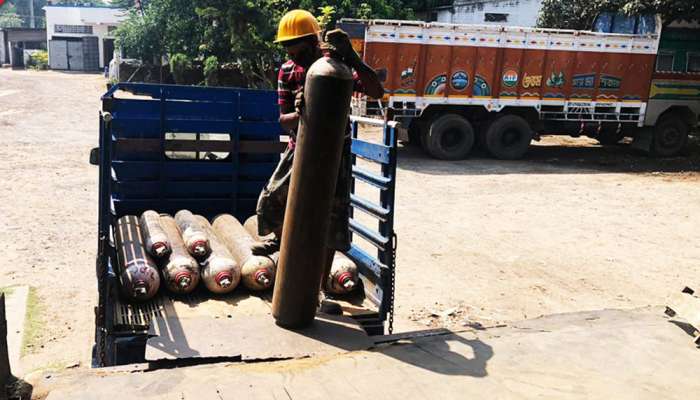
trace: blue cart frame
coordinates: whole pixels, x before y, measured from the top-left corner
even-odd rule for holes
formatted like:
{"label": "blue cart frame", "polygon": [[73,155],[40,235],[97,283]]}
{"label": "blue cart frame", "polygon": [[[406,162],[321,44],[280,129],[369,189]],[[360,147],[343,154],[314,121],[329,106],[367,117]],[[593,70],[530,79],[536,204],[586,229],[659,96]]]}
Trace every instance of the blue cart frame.
{"label": "blue cart frame", "polygon": [[[99,148],[93,150],[90,161],[99,166],[98,250],[96,268],[99,295],[96,310],[96,331],[93,358],[93,366],[107,366],[143,361],[146,333],[138,327],[114,325],[114,313],[119,305],[115,250],[112,231],[116,218],[150,209],[171,213],[183,208],[210,218],[221,213],[231,213],[241,221],[254,213],[258,194],[275,168],[285,144],[279,140],[282,131],[279,122],[276,92],[234,88],[211,88],[165,85],[120,83],[112,87],[102,98],[103,108],[100,114]],[[395,269],[394,198],[396,170],[396,123],[352,117],[352,151],[355,165],[358,157],[381,166],[379,174],[353,165],[352,216],[361,211],[377,220],[376,228],[365,226],[353,218],[350,223],[354,243],[346,254],[358,264],[366,297],[376,308],[376,312],[357,318],[370,335],[384,334],[387,317],[391,328]],[[382,144],[365,141],[358,137],[359,123],[382,127]],[[354,193],[356,179],[380,189],[380,200],[377,204]],[[170,152],[214,153],[227,155],[218,159],[174,159],[166,156]],[[355,243],[355,236],[361,237],[376,248],[376,253],[365,251]],[[195,140],[182,140],[173,134],[191,134]],[[139,95],[123,98],[115,96],[119,91]],[[210,140],[209,135],[223,135],[227,140]]]}

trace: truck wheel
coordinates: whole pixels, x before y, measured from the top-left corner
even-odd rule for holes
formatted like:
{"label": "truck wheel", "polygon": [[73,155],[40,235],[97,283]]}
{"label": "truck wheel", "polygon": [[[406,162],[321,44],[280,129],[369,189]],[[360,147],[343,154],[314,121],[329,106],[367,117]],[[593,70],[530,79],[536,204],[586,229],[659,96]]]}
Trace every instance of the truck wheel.
{"label": "truck wheel", "polygon": [[601,128],[596,137],[596,140],[602,145],[611,145],[619,143],[625,136],[625,133],[622,128],[617,125],[619,124],[604,124]]}
{"label": "truck wheel", "polygon": [[446,114],[436,119],[431,123],[429,131],[424,135],[422,144],[427,152],[432,156],[439,159],[448,160],[456,160],[465,158],[472,149],[474,142],[474,132],[472,127],[468,120],[456,114]]}
{"label": "truck wheel", "polygon": [[654,134],[652,146],[652,152],[655,156],[666,157],[674,156],[681,152],[687,143],[688,139],[688,133],[689,129],[686,123],[680,118],[672,114],[663,117],[658,121],[654,129]]}
{"label": "truck wheel", "polygon": [[493,121],[487,129],[485,135],[485,144],[488,151],[495,157],[499,159],[519,159],[526,153],[533,136],[531,127],[527,121],[521,117],[512,114],[502,116]]}
{"label": "truck wheel", "polygon": [[407,144],[417,146],[421,145],[421,136],[424,130],[423,122],[422,123],[416,119],[414,119],[409,126],[408,131],[408,136],[409,140]]}

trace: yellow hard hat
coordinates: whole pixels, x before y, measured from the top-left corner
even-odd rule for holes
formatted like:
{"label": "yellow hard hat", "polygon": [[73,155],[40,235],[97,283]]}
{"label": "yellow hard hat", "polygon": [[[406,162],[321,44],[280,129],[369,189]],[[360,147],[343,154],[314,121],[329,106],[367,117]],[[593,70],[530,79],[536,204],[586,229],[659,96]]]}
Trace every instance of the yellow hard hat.
{"label": "yellow hard hat", "polygon": [[321,31],[320,27],[315,17],[309,11],[297,9],[287,12],[280,21],[277,36],[275,43],[283,42],[315,34]]}

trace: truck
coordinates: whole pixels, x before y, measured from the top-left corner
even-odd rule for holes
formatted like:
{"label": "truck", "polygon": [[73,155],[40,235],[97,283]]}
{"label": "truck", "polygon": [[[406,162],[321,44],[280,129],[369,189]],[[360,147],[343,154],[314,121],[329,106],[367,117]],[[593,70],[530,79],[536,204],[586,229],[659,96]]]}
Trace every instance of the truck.
{"label": "truck", "polygon": [[[210,219],[221,213],[233,214],[240,222],[254,214],[257,197],[272,173],[286,144],[281,138],[276,92],[233,88],[211,88],[148,84],[118,83],[102,97],[102,109],[99,116],[99,146],[91,151],[90,162],[99,167],[99,198],[96,270],[98,297],[95,313],[95,342],[93,348],[93,363],[95,367],[196,358],[217,359],[240,359],[244,357],[283,357],[284,349],[261,349],[264,337],[274,330],[270,313],[271,292],[250,293],[239,287],[229,296],[212,295],[203,289],[186,296],[175,296],[162,289],[154,299],[144,303],[130,302],[120,295],[115,240],[116,219],[126,215],[138,215],[149,209],[172,214],[184,208]],[[352,117],[353,174],[350,224],[352,244],[346,255],[357,264],[360,273],[359,288],[350,296],[336,299],[343,309],[343,325],[354,324],[366,335],[380,335],[392,329],[396,243],[393,225],[397,130],[397,122]],[[374,140],[364,139],[358,135],[361,124],[374,126]],[[297,351],[290,344],[285,351]]]}
{"label": "truck", "polygon": [[406,128],[400,132],[400,141],[420,144],[428,154],[439,159],[452,160],[466,158],[476,144],[498,159],[517,159],[524,156],[532,140],[544,134],[589,135],[603,144],[617,143],[625,137],[632,137],[637,147],[659,156],[673,156],[683,152],[690,131],[697,127],[700,108],[700,23],[672,23],[665,26],[654,14],[632,17],[604,12],[598,16],[591,31],[390,20],[341,20],[340,26],[350,34],[354,47],[368,64],[380,72],[387,92],[382,99],[356,99],[354,113],[373,114],[387,106],[396,110],[395,118]]}

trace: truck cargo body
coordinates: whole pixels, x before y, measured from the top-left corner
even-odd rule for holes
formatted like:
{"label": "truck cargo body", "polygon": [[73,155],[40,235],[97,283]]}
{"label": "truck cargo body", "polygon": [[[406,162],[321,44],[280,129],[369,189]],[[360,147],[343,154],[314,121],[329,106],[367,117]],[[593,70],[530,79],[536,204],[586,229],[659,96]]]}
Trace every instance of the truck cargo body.
{"label": "truck cargo body", "polygon": [[[96,310],[96,330],[93,362],[95,367],[147,361],[149,339],[165,329],[172,334],[178,332],[185,338],[207,338],[207,327],[221,319],[234,318],[243,326],[251,308],[242,313],[236,305],[252,297],[265,308],[254,312],[263,315],[269,314],[270,293],[252,294],[239,287],[231,294],[215,296],[200,287],[193,294],[184,296],[171,295],[161,290],[154,300],[144,304],[133,304],[119,295],[114,242],[114,229],[117,218],[126,215],[138,215],[149,209],[173,215],[179,210],[187,209],[210,220],[222,213],[228,213],[243,221],[254,213],[258,195],[272,173],[286,144],[281,141],[276,92],[244,89],[189,87],[171,85],[117,84],[102,97],[103,109],[100,115],[100,146],[91,153],[91,162],[100,166],[97,274],[99,299]],[[393,238],[394,192],[396,161],[396,123],[356,118],[352,124],[354,164],[375,164],[379,167],[369,171],[358,165],[353,166],[353,178],[374,185],[380,193],[378,200],[353,192],[352,209],[362,211],[366,218],[361,220],[354,218],[350,221],[353,240],[351,249],[345,254],[358,264],[362,289],[357,291],[354,306],[346,315],[353,318],[370,334],[383,334],[392,309],[395,251]],[[358,138],[359,120],[381,129],[381,141],[369,142]],[[230,332],[226,340],[236,340],[237,332]],[[217,357],[234,357],[238,354],[218,354]],[[189,352],[180,350],[173,357]],[[210,343],[212,349],[221,343]]]}
{"label": "truck cargo body", "polygon": [[[473,131],[471,141],[485,145],[492,153],[487,136],[491,122],[506,114],[519,118],[530,127],[529,132],[520,132],[536,139],[538,134],[587,134],[604,140],[624,135],[631,136],[645,126],[653,127],[669,107],[660,103],[653,104],[653,115],[648,114],[651,102],[658,99],[658,79],[663,77],[655,70],[660,41],[661,22],[639,17],[640,33],[631,34],[515,27],[445,24],[408,21],[376,20],[369,21],[343,20],[340,25],[353,33],[355,47],[362,50],[363,59],[384,77],[386,93],[381,103],[396,110],[398,117],[413,135],[402,140],[420,141],[429,153],[440,158],[463,158],[470,149],[460,143],[454,130]],[[452,120],[438,125],[452,127],[452,133],[435,132],[449,140],[436,141],[429,137],[432,123],[446,114],[455,114],[465,121]],[[699,98],[693,97],[686,106],[693,118],[688,119],[689,127],[695,126],[700,108]],[[510,155],[522,156],[530,141],[521,141],[521,148]],[[700,75],[692,73],[686,80],[697,86]],[[373,102],[368,101],[359,113],[371,113]],[[358,42],[357,35],[363,35],[363,40]]]}

